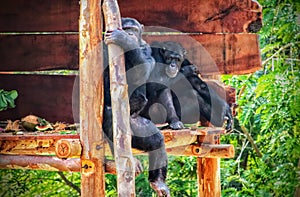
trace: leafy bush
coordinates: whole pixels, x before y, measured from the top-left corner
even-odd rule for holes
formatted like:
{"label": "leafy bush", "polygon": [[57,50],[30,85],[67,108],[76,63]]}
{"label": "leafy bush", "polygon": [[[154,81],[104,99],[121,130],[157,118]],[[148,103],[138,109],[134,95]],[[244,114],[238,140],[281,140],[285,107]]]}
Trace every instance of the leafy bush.
{"label": "leafy bush", "polygon": [[0,111],[6,110],[8,108],[14,108],[15,106],[14,100],[17,98],[18,94],[16,90],[8,91],[6,91],[2,89],[0,89]]}

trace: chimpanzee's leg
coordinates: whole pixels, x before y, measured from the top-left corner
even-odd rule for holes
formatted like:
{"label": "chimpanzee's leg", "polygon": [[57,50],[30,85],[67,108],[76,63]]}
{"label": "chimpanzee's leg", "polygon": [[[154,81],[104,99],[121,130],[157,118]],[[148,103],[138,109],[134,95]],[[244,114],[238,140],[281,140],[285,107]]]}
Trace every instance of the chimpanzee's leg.
{"label": "chimpanzee's leg", "polygon": [[179,117],[178,117],[174,106],[172,94],[170,89],[166,88],[160,91],[158,100],[165,108],[167,112],[167,120],[171,128],[175,130],[178,129],[183,129],[184,127],[183,123],[179,120]]}
{"label": "chimpanzee's leg", "polygon": [[131,128],[133,133],[132,140],[132,147],[142,150],[147,151],[149,155],[149,179],[151,187],[157,192],[158,196],[170,196],[170,193],[165,181],[167,173],[167,164],[168,160],[165,148],[164,142],[164,138],[159,129],[155,125],[154,123],[147,119],[140,116],[130,117]]}

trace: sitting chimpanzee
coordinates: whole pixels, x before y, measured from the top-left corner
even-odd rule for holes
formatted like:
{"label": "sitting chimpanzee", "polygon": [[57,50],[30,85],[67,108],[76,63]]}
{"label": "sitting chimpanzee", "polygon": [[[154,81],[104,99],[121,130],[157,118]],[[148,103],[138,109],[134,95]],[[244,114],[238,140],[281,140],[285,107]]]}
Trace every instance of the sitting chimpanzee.
{"label": "sitting chimpanzee", "polygon": [[[164,137],[156,126],[150,120],[140,116],[139,114],[147,102],[145,84],[154,66],[154,60],[151,56],[151,49],[142,38],[143,26],[137,20],[130,18],[122,18],[122,30],[107,31],[105,35],[105,44],[116,44],[123,48],[125,57],[125,63],[127,80],[128,86],[130,110],[130,124],[132,132],[132,147],[148,152],[149,156],[149,179],[151,187],[155,190],[158,196],[165,196],[169,197],[170,193],[165,181],[167,173],[167,156],[164,143]],[[104,111],[103,130],[109,139],[111,148],[113,152],[112,140],[113,142],[112,123],[111,100],[109,88],[109,72],[107,67],[104,72],[104,83],[105,93],[104,104],[105,106]],[[103,65],[108,65],[107,63]]]}
{"label": "sitting chimpanzee", "polygon": [[[173,42],[164,42],[160,43],[151,44],[152,50],[152,55],[156,61],[156,64],[151,74],[147,84],[147,97],[149,100],[141,115],[148,117],[151,107],[154,103],[161,103],[166,112],[166,120],[172,129],[179,129],[183,128],[182,120],[185,123],[191,123],[197,121],[203,117],[214,125],[217,126],[223,126],[224,121],[227,120],[226,130],[230,130],[232,126],[232,114],[229,106],[224,99],[219,96],[213,88],[212,88],[200,78],[196,72],[195,67],[185,57],[186,51],[179,43]],[[157,117],[162,116],[161,111],[155,109],[151,117]],[[175,122],[175,126],[171,125]]]}
{"label": "sitting chimpanzee", "polygon": [[147,82],[147,94],[148,102],[141,114],[143,116],[151,119],[150,108],[153,104],[157,103],[161,104],[166,111],[166,122],[168,122],[170,128],[175,129],[180,129],[185,128],[183,124],[179,119],[177,115],[176,111],[174,107],[170,86],[174,81],[180,69],[180,65],[181,65],[185,57],[185,51],[180,44],[172,42],[166,42],[160,43],[156,42],[151,45],[152,51],[152,55],[156,61],[155,66]]}
{"label": "sitting chimpanzee", "polygon": [[215,126],[219,126],[219,127],[223,126],[225,119],[227,123],[226,126],[226,130],[232,130],[232,122],[233,118],[231,109],[227,102],[218,95],[215,90],[199,77],[199,73],[196,66],[192,65],[188,60],[185,60],[182,66],[180,71],[187,79],[193,87],[193,89],[197,92],[197,96],[199,104],[200,113],[204,118],[210,122]]}

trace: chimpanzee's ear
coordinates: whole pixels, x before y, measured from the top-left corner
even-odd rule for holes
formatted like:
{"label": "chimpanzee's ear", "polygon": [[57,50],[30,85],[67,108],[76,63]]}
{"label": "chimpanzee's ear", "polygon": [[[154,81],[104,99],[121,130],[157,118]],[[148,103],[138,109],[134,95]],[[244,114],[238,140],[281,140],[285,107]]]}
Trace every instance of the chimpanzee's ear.
{"label": "chimpanzee's ear", "polygon": [[142,32],[144,32],[144,25],[142,24],[140,25],[141,31]]}
{"label": "chimpanzee's ear", "polygon": [[184,48],[183,50],[183,56],[186,57],[187,56],[187,52]]}

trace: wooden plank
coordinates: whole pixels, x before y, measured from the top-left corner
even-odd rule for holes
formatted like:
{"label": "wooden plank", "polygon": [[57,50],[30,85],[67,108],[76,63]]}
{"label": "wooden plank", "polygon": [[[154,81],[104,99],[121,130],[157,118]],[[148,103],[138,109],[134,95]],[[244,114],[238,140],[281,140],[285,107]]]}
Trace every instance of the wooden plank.
{"label": "wooden plank", "polygon": [[0,35],[0,71],[38,71],[42,70],[65,69],[69,69],[71,70],[78,69],[78,61],[79,63],[78,54],[78,35]]}
{"label": "wooden plank", "polygon": [[183,35],[176,35],[145,35],[144,38],[148,43],[152,43],[154,41],[173,41],[180,42],[187,51],[187,56],[194,64],[198,66],[199,70],[203,75],[222,74],[244,74],[251,73],[261,68],[261,60],[259,48],[259,39],[257,34],[221,34]]}
{"label": "wooden plank", "polygon": [[104,141],[102,132],[103,110],[103,69],[102,48],[101,44],[102,38],[102,22],[101,0],[82,0],[80,3],[80,13],[79,28],[80,32],[79,36],[80,84],[80,140],[82,145],[81,166],[81,197],[98,196],[105,196],[104,165],[105,158],[104,151]]}
{"label": "wooden plank", "polygon": [[[261,60],[260,56],[258,35],[254,34],[211,34],[189,35],[144,35],[144,39],[151,44],[154,41],[176,41],[181,42],[183,46],[187,49],[188,56],[204,75],[219,74],[244,74],[251,73],[261,68]],[[78,41],[78,35],[37,35],[31,36],[27,35],[9,36],[0,35],[0,71],[29,71],[38,70],[61,69],[78,69]]]}
{"label": "wooden plank", "polygon": [[[208,1],[204,0],[191,0],[187,3],[182,0],[152,0],[147,2],[147,6],[143,6],[141,1],[137,0],[132,0],[128,1],[122,0],[119,4],[122,16],[136,18],[146,26],[161,26],[170,28],[185,32],[220,33],[224,32],[231,33],[249,32],[255,26],[254,30],[258,31],[261,25],[261,8],[257,2],[249,0],[240,1],[238,0],[212,0]],[[78,1],[72,0],[52,0],[51,3],[40,0],[10,0],[2,4],[0,8],[0,32],[18,32],[67,31],[78,31],[79,5]]]}
{"label": "wooden plank", "polygon": [[[117,176],[117,188],[119,197],[135,197],[135,161],[132,154],[131,148],[131,144],[132,133],[129,118],[130,118],[129,105],[128,88],[126,76],[124,52],[121,47],[115,44],[108,44],[109,67],[110,75],[110,89],[112,109],[112,122],[114,146],[114,157],[116,162]],[[105,30],[116,30],[122,28],[121,17],[117,0],[103,0],[103,12],[105,23]]]}
{"label": "wooden plank", "polygon": [[32,114],[44,118],[49,121],[54,123],[57,121],[71,123],[80,121],[78,116],[79,112],[79,82],[76,76],[38,75],[0,75],[0,88],[7,90],[17,90],[18,94],[18,98],[16,100],[16,108],[9,109],[0,112],[0,120],[5,120],[9,119],[14,120],[19,119],[27,115]]}
{"label": "wooden plank", "polygon": [[221,33],[232,33],[249,32],[251,28],[253,33],[253,23],[257,28],[254,30],[258,31],[261,26],[261,6],[256,1],[246,0],[242,1],[238,0],[189,0],[188,2],[181,0],[155,0],[147,1],[147,4],[142,5],[142,2],[138,0],[124,1],[119,1],[122,16],[137,18],[142,23],[146,26],[161,26],[171,28],[183,32]]}
{"label": "wooden plank", "polygon": [[51,2],[42,0],[8,0],[1,3],[0,12],[0,32],[51,32],[74,31],[78,32],[79,6],[79,1],[73,0],[51,0]]}

